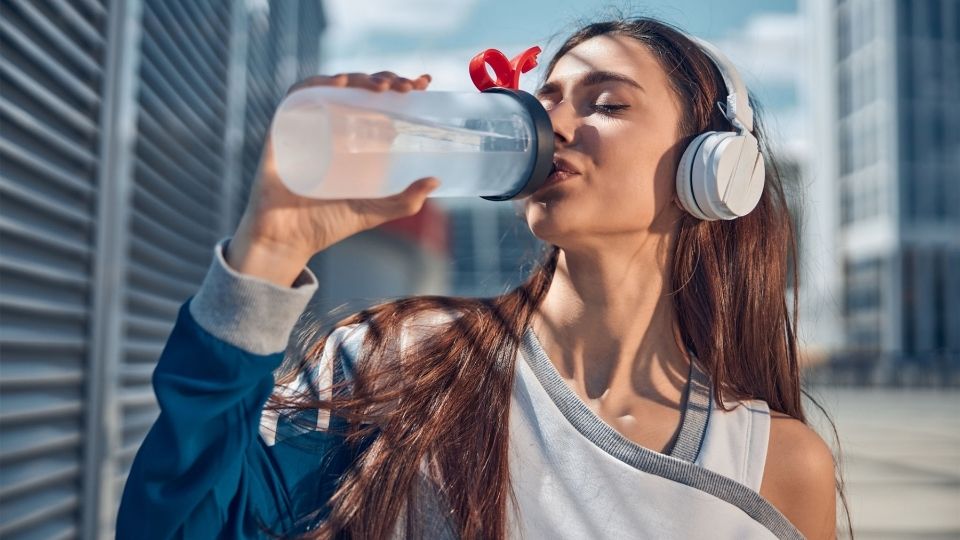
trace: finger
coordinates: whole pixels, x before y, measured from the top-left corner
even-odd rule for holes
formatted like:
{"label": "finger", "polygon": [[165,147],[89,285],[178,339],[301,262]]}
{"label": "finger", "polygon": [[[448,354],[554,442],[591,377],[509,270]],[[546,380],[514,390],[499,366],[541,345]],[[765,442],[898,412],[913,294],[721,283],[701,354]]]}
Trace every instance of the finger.
{"label": "finger", "polygon": [[416,214],[422,209],[428,195],[440,185],[439,179],[435,177],[424,177],[412,183],[400,193],[380,199],[383,218],[391,220]]}
{"label": "finger", "polygon": [[389,88],[389,82],[384,80],[382,77],[374,77],[365,73],[359,72],[347,73],[347,81],[346,86],[356,88],[363,88],[377,91]]}
{"label": "finger", "polygon": [[407,78],[397,77],[392,81],[391,88],[396,91],[402,92],[406,92],[411,90],[415,87],[413,81]]}
{"label": "finger", "polygon": [[385,90],[389,90],[392,85],[393,87],[393,81],[390,79],[371,79],[372,89],[382,93]]}
{"label": "finger", "polygon": [[369,79],[374,85],[376,90],[381,90],[390,88],[397,76],[395,73],[388,71],[380,71],[370,75]]}
{"label": "finger", "polygon": [[425,177],[415,181],[400,194],[402,196],[406,196],[406,194],[412,194],[413,196],[426,195],[438,188],[441,182],[438,177]]}
{"label": "finger", "polygon": [[360,72],[352,72],[348,73],[341,73],[331,76],[320,76],[310,77],[296,84],[299,86],[314,86],[318,85],[329,86],[352,87],[367,88],[375,90],[381,87],[389,87],[389,84],[385,85],[381,84],[379,80],[374,80],[370,75]]}
{"label": "finger", "polygon": [[350,78],[347,74],[340,73],[335,75],[316,75],[310,76],[292,85],[287,91],[287,95],[297,90],[310,87],[319,86],[345,86]]}
{"label": "finger", "polygon": [[418,78],[414,80],[414,89],[420,90],[424,90],[429,85],[432,80],[431,76],[428,74],[421,74]]}
{"label": "finger", "polygon": [[368,82],[368,84],[362,86],[377,91],[384,91],[390,88],[393,80],[387,79],[383,79],[375,77],[371,77]]}

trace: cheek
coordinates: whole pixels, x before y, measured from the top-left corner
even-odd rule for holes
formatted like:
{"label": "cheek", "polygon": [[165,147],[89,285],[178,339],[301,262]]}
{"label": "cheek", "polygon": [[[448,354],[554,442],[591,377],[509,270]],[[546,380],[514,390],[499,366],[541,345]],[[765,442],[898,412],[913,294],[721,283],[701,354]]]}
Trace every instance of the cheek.
{"label": "cheek", "polygon": [[667,187],[671,187],[666,176],[662,170],[663,150],[652,145],[638,141],[633,144],[618,149],[608,148],[605,162],[601,174],[605,195],[613,205],[628,204],[636,209],[649,210],[659,205]]}
{"label": "cheek", "polygon": [[571,237],[580,234],[619,233],[658,229],[658,221],[668,218],[675,190],[675,151],[670,145],[669,136],[634,124],[608,125],[595,124],[582,131],[583,150],[592,156],[593,166],[588,180],[554,196],[540,198],[544,205],[533,204],[533,199],[527,199],[525,206],[525,214],[532,231],[541,238],[559,243],[558,239]]}

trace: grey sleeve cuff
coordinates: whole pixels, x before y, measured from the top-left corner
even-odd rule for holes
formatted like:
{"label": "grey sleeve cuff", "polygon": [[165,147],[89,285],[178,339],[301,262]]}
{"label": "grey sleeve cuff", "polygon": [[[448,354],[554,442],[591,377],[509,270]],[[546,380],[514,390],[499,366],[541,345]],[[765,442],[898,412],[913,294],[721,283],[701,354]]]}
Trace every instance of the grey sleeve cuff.
{"label": "grey sleeve cuff", "polygon": [[213,260],[199,290],[190,301],[189,310],[192,317],[206,331],[229,344],[255,354],[265,355],[285,350],[292,330],[304,310],[318,288],[317,278],[309,268],[305,268],[296,279],[292,287],[283,287],[256,277],[239,273],[227,264],[224,253],[229,243],[230,237],[221,240],[216,244]]}

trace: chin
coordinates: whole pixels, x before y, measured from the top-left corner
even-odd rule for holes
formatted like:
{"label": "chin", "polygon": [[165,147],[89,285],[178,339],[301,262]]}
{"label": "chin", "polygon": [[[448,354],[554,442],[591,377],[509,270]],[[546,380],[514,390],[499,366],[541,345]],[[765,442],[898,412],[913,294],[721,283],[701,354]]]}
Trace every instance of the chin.
{"label": "chin", "polygon": [[581,228],[576,225],[579,221],[569,212],[564,211],[565,205],[545,200],[529,200],[525,209],[525,215],[528,226],[534,236],[545,242],[556,245],[560,245],[564,239],[568,239],[576,231]]}

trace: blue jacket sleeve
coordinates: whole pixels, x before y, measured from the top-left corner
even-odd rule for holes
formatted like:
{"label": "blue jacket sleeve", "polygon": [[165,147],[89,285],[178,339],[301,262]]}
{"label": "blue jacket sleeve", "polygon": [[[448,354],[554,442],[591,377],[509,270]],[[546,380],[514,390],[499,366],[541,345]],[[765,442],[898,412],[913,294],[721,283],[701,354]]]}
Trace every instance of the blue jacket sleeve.
{"label": "blue jacket sleeve", "polygon": [[[287,436],[266,442],[260,432],[263,408],[274,389],[274,371],[283,361],[283,352],[253,352],[207,330],[217,332],[218,322],[212,319],[202,326],[193,313],[206,313],[211,306],[191,310],[191,303],[210,298],[212,286],[206,283],[199,294],[183,304],[151,379],[161,412],[140,446],[126,481],[117,518],[117,539],[156,539],[269,538],[266,528],[279,535],[293,532],[296,521],[323,506],[352,457],[340,439],[324,431],[290,432],[288,418],[277,422],[278,433],[286,430]],[[252,313],[236,314],[228,292],[219,303],[223,313],[232,312],[234,330],[250,323]]]}

